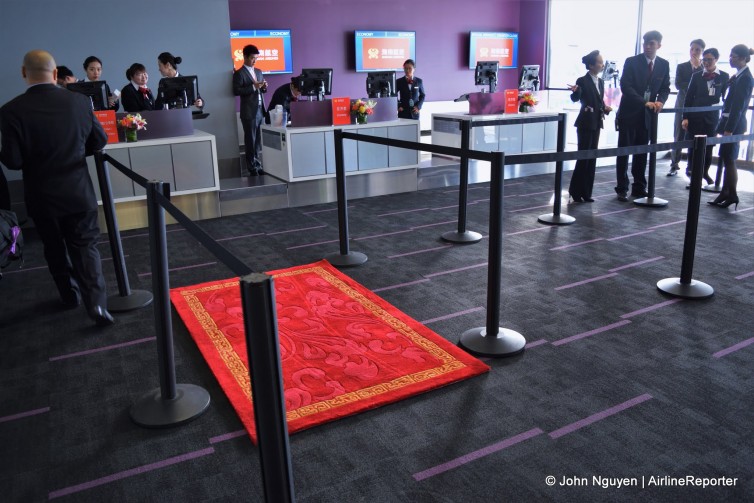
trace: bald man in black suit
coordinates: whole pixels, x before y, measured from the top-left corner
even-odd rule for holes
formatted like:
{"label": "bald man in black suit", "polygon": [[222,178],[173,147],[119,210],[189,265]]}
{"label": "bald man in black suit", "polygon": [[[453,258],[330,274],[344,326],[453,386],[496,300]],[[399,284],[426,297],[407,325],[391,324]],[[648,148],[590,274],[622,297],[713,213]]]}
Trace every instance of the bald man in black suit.
{"label": "bald man in black suit", "polygon": [[27,91],[4,105],[0,110],[0,130],[2,137],[0,160],[8,169],[23,171],[25,200],[29,214],[33,219],[44,246],[44,254],[64,306],[70,308],[77,307],[83,301],[91,318],[101,327],[115,322],[106,307],[107,300],[99,253],[96,246],[100,232],[97,221],[97,201],[85,158],[106,145],[107,136],[92,111],[90,101],[82,94],[71,92],[56,85],[57,71],[53,57],[47,51],[35,50],[27,53],[23,60],[22,74],[28,85]]}

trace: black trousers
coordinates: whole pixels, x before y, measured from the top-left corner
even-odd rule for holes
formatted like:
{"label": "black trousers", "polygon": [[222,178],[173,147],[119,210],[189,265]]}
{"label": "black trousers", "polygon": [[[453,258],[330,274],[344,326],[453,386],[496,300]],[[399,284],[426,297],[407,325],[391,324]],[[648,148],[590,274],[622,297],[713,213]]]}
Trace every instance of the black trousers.
{"label": "black trousers", "polygon": [[[585,160],[577,160],[573,174],[571,178],[569,189],[569,194],[575,198],[591,198],[592,193],[596,167],[596,159],[587,159]],[[589,129],[577,128],[578,150],[590,150],[597,149],[600,135],[600,129]]]}
{"label": "black trousers", "polygon": [[0,167],[0,209],[11,210],[11,202],[8,184],[7,179],[4,173]]}
{"label": "black trousers", "polygon": [[97,221],[97,210],[57,217],[44,215],[33,215],[34,222],[44,246],[44,255],[62,300],[67,303],[81,295],[87,309],[97,305],[106,307],[107,302],[105,281],[103,276],[99,251],[96,246],[100,232]]}
{"label": "black trousers", "polygon": [[[706,129],[689,128],[687,132],[687,139],[693,140],[696,135],[703,135],[714,138],[716,135],[714,125]],[[703,173],[707,174],[712,161],[714,145],[710,145],[705,148],[704,166]],[[693,147],[688,149],[688,165],[687,172],[690,172],[692,166],[691,164],[694,153]]]}
{"label": "black trousers", "polygon": [[245,155],[248,169],[253,171],[261,167],[261,152],[262,148],[261,135],[261,126],[264,121],[264,117],[260,107],[255,117],[241,120],[244,131],[244,135]]}
{"label": "black trousers", "polygon": [[[645,145],[649,144],[649,130],[642,124],[638,125],[625,126],[621,125],[619,130],[618,147]],[[647,162],[647,153],[633,154],[631,171],[634,181],[631,187],[633,192],[641,192],[646,190],[647,184],[645,174]],[[616,173],[617,185],[615,188],[616,193],[627,193],[629,188],[628,167],[628,156],[618,156],[616,160]]]}

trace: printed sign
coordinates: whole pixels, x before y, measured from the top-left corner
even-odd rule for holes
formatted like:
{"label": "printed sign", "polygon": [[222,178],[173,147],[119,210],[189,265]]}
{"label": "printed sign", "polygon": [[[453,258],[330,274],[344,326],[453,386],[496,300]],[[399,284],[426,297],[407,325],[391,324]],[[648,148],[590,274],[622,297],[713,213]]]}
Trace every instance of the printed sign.
{"label": "printed sign", "polygon": [[351,123],[350,114],[350,97],[338,97],[331,99],[332,107],[332,121],[333,125],[347,125]]}
{"label": "printed sign", "polygon": [[519,108],[518,99],[519,92],[518,89],[506,89],[504,93],[505,95],[505,114],[513,114],[518,113]]}
{"label": "printed sign", "polygon": [[108,139],[107,143],[110,144],[115,143],[119,143],[117,125],[115,111],[111,110],[106,110],[104,111],[95,111],[94,113],[101,124],[107,135]]}

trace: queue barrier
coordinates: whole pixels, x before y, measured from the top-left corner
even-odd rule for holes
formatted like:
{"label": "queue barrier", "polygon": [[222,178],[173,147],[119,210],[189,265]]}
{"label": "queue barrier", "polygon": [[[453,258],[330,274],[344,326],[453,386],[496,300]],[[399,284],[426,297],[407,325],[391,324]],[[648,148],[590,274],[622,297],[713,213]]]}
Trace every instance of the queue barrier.
{"label": "queue barrier", "polygon": [[[170,187],[167,182],[147,180],[102,151],[95,153],[100,186],[106,189],[102,193],[110,192],[107,164],[111,165],[133,181],[146,189],[153,291],[155,292],[154,307],[160,386],[141,396],[130,408],[130,417],[138,425],[150,428],[162,428],[184,424],[198,417],[208,409],[211,398],[206,390],[196,385],[176,383],[168,265],[165,215],[166,211],[221,262],[240,277],[240,287],[256,428],[258,436],[262,478],[265,502],[294,502],[294,491],[282,379],[273,278],[268,275],[254,271],[194,223],[170,201]],[[103,204],[106,217],[113,225],[108,227],[111,245],[122,251],[114,208],[111,196],[108,204]]]}

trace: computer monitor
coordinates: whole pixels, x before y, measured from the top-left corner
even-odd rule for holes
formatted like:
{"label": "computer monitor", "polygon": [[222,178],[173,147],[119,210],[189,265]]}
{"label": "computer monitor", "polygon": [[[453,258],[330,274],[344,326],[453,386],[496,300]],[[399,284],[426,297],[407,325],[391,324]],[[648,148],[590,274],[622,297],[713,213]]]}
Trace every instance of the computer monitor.
{"label": "computer monitor", "polygon": [[88,96],[92,105],[92,109],[95,111],[108,110],[108,105],[107,86],[106,81],[88,81],[86,82],[69,83],[66,87],[69,91],[77,92]]}
{"label": "computer monitor", "polygon": [[169,109],[184,108],[189,108],[196,100],[199,95],[198,86],[198,80],[197,76],[178,76],[171,78],[163,78],[159,81],[158,88],[158,99],[164,108],[165,104]]}
{"label": "computer monitor", "polygon": [[475,85],[480,86],[489,85],[489,92],[496,92],[497,74],[499,65],[497,61],[480,61],[476,63],[475,74]]}
{"label": "computer monitor", "polygon": [[332,95],[332,80],[333,68],[304,68],[298,79],[299,88],[301,92],[302,96],[315,97],[319,100],[323,100],[325,95]]}
{"label": "computer monitor", "polygon": [[521,72],[520,87],[519,85],[520,90],[529,90],[534,91],[539,90],[539,73],[540,65],[523,65]]}
{"label": "computer monitor", "polygon": [[391,97],[396,95],[396,71],[380,71],[378,72],[369,72],[366,79],[366,90],[369,98]]}

